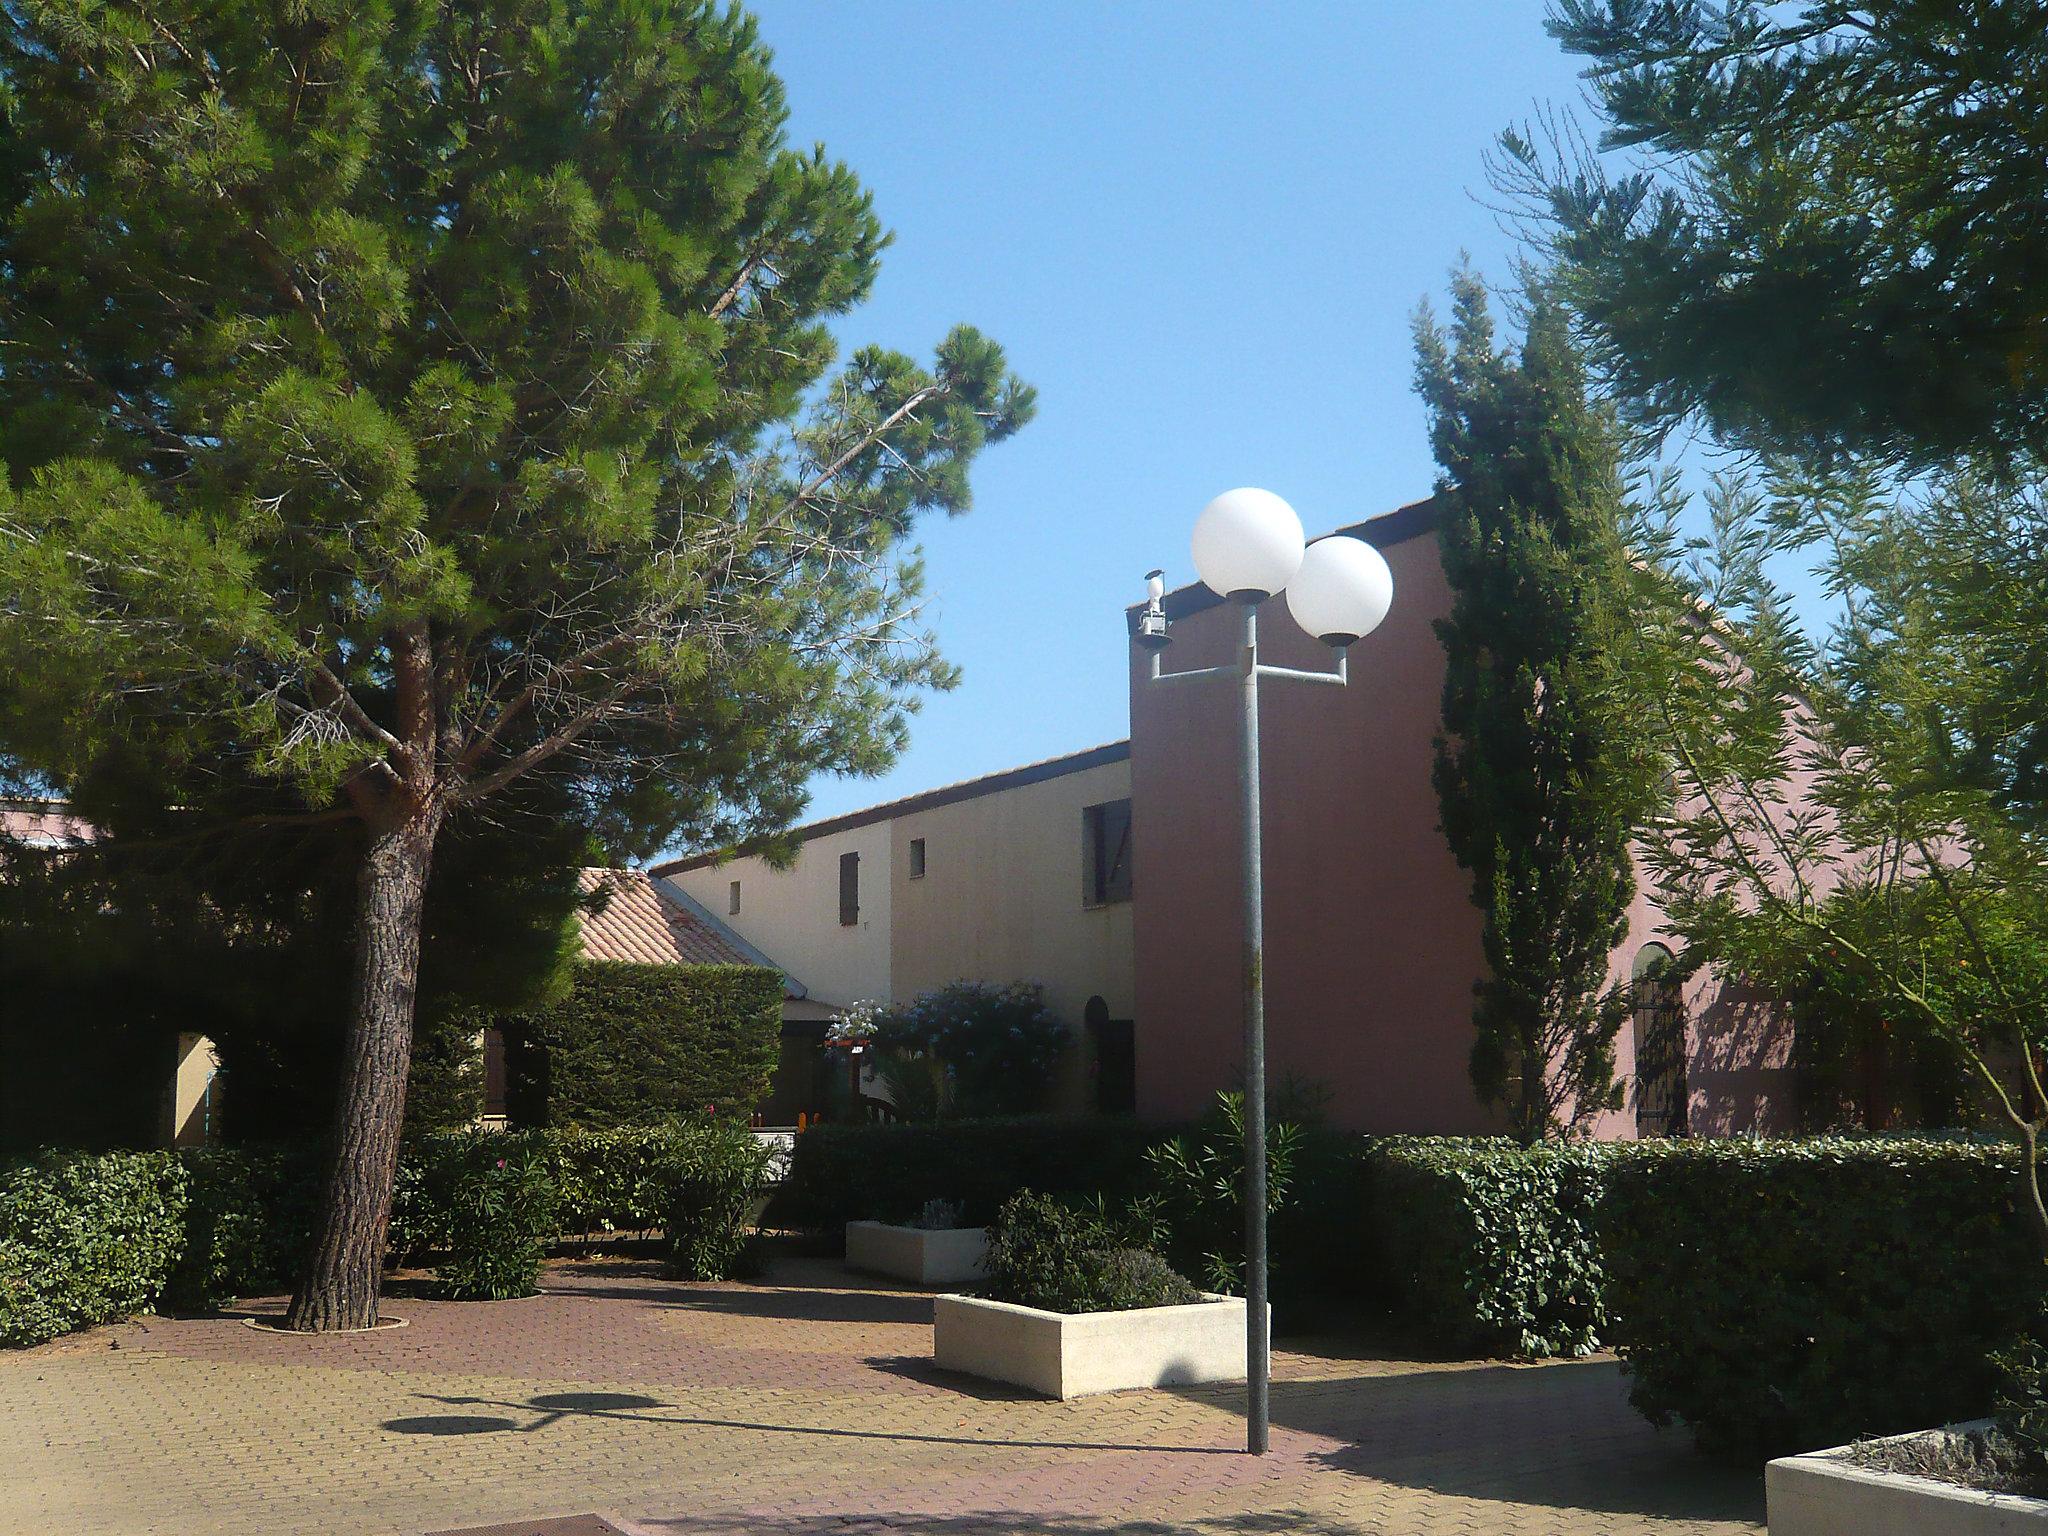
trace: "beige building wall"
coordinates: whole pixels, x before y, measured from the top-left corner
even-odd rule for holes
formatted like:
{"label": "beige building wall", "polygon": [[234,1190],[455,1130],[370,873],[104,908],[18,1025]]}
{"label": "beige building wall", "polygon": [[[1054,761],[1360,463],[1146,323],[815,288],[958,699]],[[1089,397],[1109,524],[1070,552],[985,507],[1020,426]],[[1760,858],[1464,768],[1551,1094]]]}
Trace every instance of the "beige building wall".
{"label": "beige building wall", "polygon": [[[1084,809],[1131,796],[1128,758],[908,814],[893,822],[891,971],[899,1001],[962,978],[997,983],[1032,981],[1042,985],[1047,1005],[1073,1035],[1056,1101],[1064,1110],[1090,1107],[1092,1051],[1083,1013],[1091,996],[1103,998],[1109,1018],[1132,1019],[1136,980],[1131,899],[1094,907],[1084,901]],[[1138,847],[1143,831],[1132,826],[1133,895],[1144,877]],[[924,875],[912,878],[911,843],[924,842]]]}
{"label": "beige building wall", "polygon": [[[899,1001],[954,980],[1038,981],[1052,1010],[1078,1029],[1087,999],[1100,994],[1113,1018],[1131,1018],[1135,1002],[1132,901],[1091,908],[1083,901],[1083,809],[1130,797],[1129,762],[1122,760],[905,815],[893,822],[891,974]],[[910,843],[924,841],[925,874],[911,878]],[[1134,828],[1134,885],[1143,878],[1135,848],[1143,830]]]}
{"label": "beige building wall", "polygon": [[177,1037],[175,1070],[170,1090],[168,1141],[179,1148],[207,1144],[214,1119],[219,1115],[220,1084],[214,1080],[220,1066],[215,1046],[207,1037],[195,1033],[182,1033]]}
{"label": "beige building wall", "polygon": [[[953,981],[1035,982],[1075,1039],[1059,1100],[1068,1108],[1092,1103],[1093,1044],[1085,1027],[1088,1001],[1100,996],[1109,1020],[1131,1020],[1136,1003],[1133,900],[1091,906],[1086,892],[1086,809],[1131,798],[1127,745],[1117,743],[911,797],[823,824],[803,845],[793,868],[777,871],[755,856],[714,864],[685,860],[656,870],[792,975],[813,1002],[839,1007],[864,999],[897,1004]],[[860,924],[848,929],[838,924],[839,859],[850,851],[860,854]],[[1137,849],[1146,832],[1132,826],[1133,895],[1144,877]],[[923,843],[924,873],[913,875],[912,845]],[[739,912],[730,912],[731,883],[740,884]]]}
{"label": "beige building wall", "polygon": [[[886,1002],[894,996],[891,972],[891,827],[884,821],[824,834],[804,842],[791,869],[777,871],[759,857],[735,858],[729,862],[667,872],[663,877],[695,899],[802,985],[810,1001],[836,1009],[866,998]],[[839,922],[840,859],[846,852],[859,854],[859,921],[846,927]],[[729,911],[732,882],[740,882],[740,911]]]}

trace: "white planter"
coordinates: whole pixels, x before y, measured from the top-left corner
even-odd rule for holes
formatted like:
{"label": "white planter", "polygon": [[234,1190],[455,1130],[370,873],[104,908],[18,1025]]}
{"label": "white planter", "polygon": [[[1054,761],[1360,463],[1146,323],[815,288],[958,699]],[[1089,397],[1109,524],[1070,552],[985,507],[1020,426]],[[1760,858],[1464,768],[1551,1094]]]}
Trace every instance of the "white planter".
{"label": "white planter", "polygon": [[[2021,1536],[2048,1534],[2048,1500],[1988,1492],[1924,1478],[1858,1466],[1848,1460],[1850,1447],[1839,1448],[1771,1461],[1766,1468],[1767,1519],[1770,1536]],[[1982,1424],[1957,1426],[1965,1431]]]}
{"label": "white planter", "polygon": [[1214,1296],[1195,1304],[1094,1313],[1070,1314],[948,1294],[936,1299],[934,1362],[940,1367],[1020,1386],[1063,1400],[1083,1395],[1132,1388],[1242,1380],[1246,1377],[1247,1312],[1243,1298]]}
{"label": "white planter", "polygon": [[851,1268],[910,1281],[920,1285],[957,1285],[982,1279],[987,1247],[986,1228],[928,1229],[891,1225],[870,1221],[848,1222],[846,1229],[846,1264]]}

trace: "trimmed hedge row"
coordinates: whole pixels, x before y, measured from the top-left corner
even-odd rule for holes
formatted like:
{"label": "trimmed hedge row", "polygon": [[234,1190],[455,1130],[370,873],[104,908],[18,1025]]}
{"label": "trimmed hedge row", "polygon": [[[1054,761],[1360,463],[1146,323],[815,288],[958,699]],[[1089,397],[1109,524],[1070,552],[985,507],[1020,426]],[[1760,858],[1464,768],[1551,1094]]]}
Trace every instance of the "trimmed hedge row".
{"label": "trimmed hedge row", "polygon": [[1137,1193],[1145,1174],[1145,1148],[1168,1138],[1166,1132],[1122,1119],[1017,1118],[942,1121],[905,1124],[822,1124],[796,1136],[787,1181],[770,1210],[771,1219],[841,1242],[848,1220],[908,1221],[935,1198],[959,1204],[966,1225],[987,1225],[1010,1198],[1026,1188],[1048,1195],[1094,1195],[1118,1199]]}
{"label": "trimmed hedge row", "polygon": [[743,1120],[766,1096],[780,1053],[783,977],[771,968],[736,965],[675,966],[583,961],[576,966],[569,994],[557,1004],[499,1020],[507,1035],[508,1111],[517,1125],[562,1128],[642,1125],[699,1113],[712,1105]]}
{"label": "trimmed hedge row", "polygon": [[170,1153],[109,1153],[45,1157],[0,1171],[0,1346],[33,1344],[144,1309],[160,1295],[185,1244],[184,1223],[188,1202],[188,1177],[184,1166]]}
{"label": "trimmed hedge row", "polygon": [[1364,1155],[1378,1277],[1395,1307],[1453,1346],[1473,1353],[1527,1356],[1582,1355],[1600,1347],[1608,1322],[1602,1299],[1602,1266],[1595,1227],[1605,1149],[1586,1145],[1525,1148],[1507,1139],[1383,1138],[1368,1143]]}
{"label": "trimmed hedge row", "polygon": [[[317,1217],[321,1163],[310,1149],[212,1149],[191,1152],[49,1153],[0,1169],[0,1347],[32,1344],[158,1306],[204,1310],[232,1297],[288,1289]],[[616,1132],[444,1133],[410,1144],[401,1158],[388,1251],[393,1262],[434,1259],[436,1275],[451,1298],[490,1298],[531,1293],[543,1251],[570,1230],[586,1239],[597,1231],[666,1231],[670,1270],[684,1279],[726,1278],[740,1262],[748,1215],[765,1177],[767,1150],[741,1125],[680,1125]]]}
{"label": "trimmed hedge row", "polygon": [[1728,1455],[1767,1456],[1981,1416],[1992,1408],[1997,1374],[1991,1357],[2022,1333],[2048,1286],[2021,1212],[2021,1154],[2016,1146],[1950,1140],[1819,1140],[1641,1143],[1607,1154],[1598,1220],[1612,1339],[1628,1364],[1633,1403],[1655,1422],[1685,1421],[1703,1449]]}

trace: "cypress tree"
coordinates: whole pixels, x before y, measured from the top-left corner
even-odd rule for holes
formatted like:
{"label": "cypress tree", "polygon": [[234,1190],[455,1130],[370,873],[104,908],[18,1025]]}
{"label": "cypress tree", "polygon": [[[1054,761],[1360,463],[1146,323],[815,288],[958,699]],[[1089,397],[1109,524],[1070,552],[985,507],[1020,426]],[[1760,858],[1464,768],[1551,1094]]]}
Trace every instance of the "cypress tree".
{"label": "cypress tree", "polygon": [[1589,400],[1561,310],[1536,292],[1519,357],[1497,346],[1483,282],[1463,268],[1453,277],[1453,317],[1446,335],[1425,305],[1416,322],[1418,388],[1428,409],[1443,502],[1441,557],[1454,594],[1452,613],[1436,626],[1448,660],[1433,775],[1445,834],[1482,912],[1485,977],[1476,985],[1471,1076],[1481,1099],[1500,1108],[1514,1134],[1527,1142],[1569,1131],[1594,1113],[1620,1104],[1612,1044],[1626,1010],[1626,998],[1607,987],[1607,969],[1635,888],[1629,850],[1637,803],[1625,740],[1597,684],[1622,501],[1616,430]]}

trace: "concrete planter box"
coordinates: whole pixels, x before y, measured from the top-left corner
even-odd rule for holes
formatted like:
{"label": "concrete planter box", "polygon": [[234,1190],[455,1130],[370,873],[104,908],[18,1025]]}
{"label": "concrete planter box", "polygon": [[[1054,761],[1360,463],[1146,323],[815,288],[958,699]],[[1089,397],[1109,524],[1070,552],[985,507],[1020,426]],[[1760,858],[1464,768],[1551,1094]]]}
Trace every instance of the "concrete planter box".
{"label": "concrete planter box", "polygon": [[1246,1302],[1241,1298],[1214,1296],[1195,1304],[1072,1315],[948,1294],[936,1299],[934,1362],[940,1367],[1021,1386],[1061,1400],[1120,1389],[1241,1380],[1246,1376]]}
{"label": "concrete planter box", "polygon": [[[1924,1478],[1858,1466],[1848,1461],[1848,1446],[1771,1461],[1766,1468],[1767,1519],[1770,1536],[2022,1536],[2044,1536],[2048,1531],[2048,1500],[1978,1490]],[[1984,1427],[1978,1423],[1956,1426],[1964,1431]],[[1919,1435],[1892,1437],[1907,1441]],[[1947,1434],[1944,1429],[1923,1434]]]}
{"label": "concrete planter box", "polygon": [[854,1221],[846,1225],[846,1262],[849,1268],[906,1280],[925,1286],[971,1283],[983,1278],[987,1245],[986,1228],[928,1229],[890,1225],[872,1221]]}

